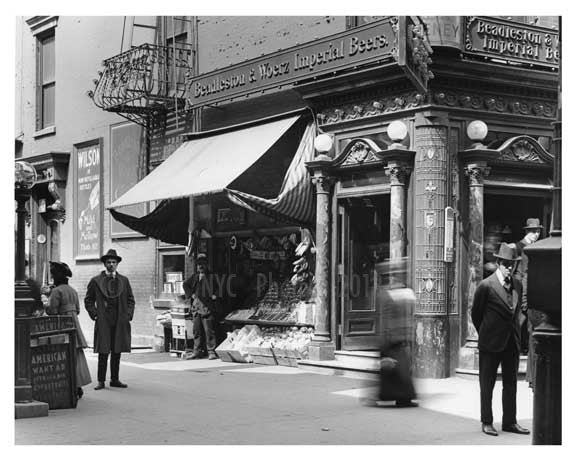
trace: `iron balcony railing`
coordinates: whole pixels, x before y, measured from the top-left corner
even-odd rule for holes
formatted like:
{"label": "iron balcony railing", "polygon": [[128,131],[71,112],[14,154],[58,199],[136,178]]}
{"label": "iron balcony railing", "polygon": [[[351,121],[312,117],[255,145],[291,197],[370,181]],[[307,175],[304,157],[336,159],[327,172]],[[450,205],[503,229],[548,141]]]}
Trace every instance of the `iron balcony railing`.
{"label": "iron balcony railing", "polygon": [[190,48],[144,44],[108,59],[103,62],[104,71],[99,71],[99,79],[95,81],[95,90],[87,92],[96,105],[104,110],[118,113],[124,116],[131,113],[138,118],[154,112],[161,112],[179,105],[183,108],[185,103],[186,75],[190,68],[192,49]]}

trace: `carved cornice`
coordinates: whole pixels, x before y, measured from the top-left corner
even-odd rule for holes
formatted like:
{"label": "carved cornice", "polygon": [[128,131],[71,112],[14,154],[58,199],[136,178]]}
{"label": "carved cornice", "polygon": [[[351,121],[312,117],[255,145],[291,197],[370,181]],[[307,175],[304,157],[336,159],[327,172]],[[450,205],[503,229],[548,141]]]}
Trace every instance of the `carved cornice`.
{"label": "carved cornice", "polygon": [[371,139],[366,137],[367,138],[353,138],[343,150],[341,154],[332,161],[332,166],[336,168],[358,167],[359,166],[378,163],[382,162],[377,155],[383,149]]}
{"label": "carved cornice", "polygon": [[317,115],[318,122],[322,126],[379,116],[380,115],[413,109],[422,106],[425,101],[425,96],[415,91],[399,93],[398,94],[378,97],[369,99],[361,102],[357,102],[335,106],[320,111]]}
{"label": "carved cornice", "polygon": [[496,95],[467,92],[447,91],[435,91],[432,96],[433,102],[438,105],[498,113],[531,116],[553,119],[556,117],[557,105],[552,103],[539,100],[515,97],[507,97]]}

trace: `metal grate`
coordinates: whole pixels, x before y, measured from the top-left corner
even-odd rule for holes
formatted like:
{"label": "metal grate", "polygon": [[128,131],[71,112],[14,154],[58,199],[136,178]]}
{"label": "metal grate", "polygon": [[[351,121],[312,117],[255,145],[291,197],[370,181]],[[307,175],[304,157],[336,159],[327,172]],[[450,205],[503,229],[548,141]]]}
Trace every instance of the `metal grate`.
{"label": "metal grate", "polygon": [[115,112],[135,122],[145,126],[149,115],[166,111],[176,106],[184,106],[186,88],[185,83],[186,75],[191,69],[189,65],[192,49],[187,47],[161,46],[149,44],[144,44],[108,59],[103,62],[104,72],[99,72],[100,77],[93,92],[88,93],[97,106],[109,112]]}

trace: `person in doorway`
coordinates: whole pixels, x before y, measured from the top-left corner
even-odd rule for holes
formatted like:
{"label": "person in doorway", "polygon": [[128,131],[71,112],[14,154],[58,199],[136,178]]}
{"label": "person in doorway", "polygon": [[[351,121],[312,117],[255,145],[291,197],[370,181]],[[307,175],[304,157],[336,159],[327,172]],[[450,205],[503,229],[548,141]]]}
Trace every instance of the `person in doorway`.
{"label": "person in doorway", "polygon": [[523,239],[516,244],[522,259],[519,264],[515,275],[520,280],[523,290],[520,321],[521,327],[521,340],[522,350],[528,353],[527,361],[526,378],[530,387],[533,387],[533,374],[535,363],[535,359],[533,349],[532,331],[534,326],[538,325],[542,321],[541,314],[533,310],[528,310],[527,293],[528,263],[528,257],[524,251],[526,247],[536,242],[540,237],[543,228],[538,218],[528,218],[524,227],[525,235]]}
{"label": "person in doorway", "polygon": [[111,355],[110,365],[111,387],[124,388],[128,386],[119,380],[119,371],[121,352],[131,352],[131,322],[133,318],[135,306],[135,301],[130,283],[128,278],[118,273],[116,268],[123,259],[112,249],[100,258],[106,269],[91,279],[88,285],[84,302],[91,319],[95,321],[94,336],[94,352],[98,353],[98,383],[95,389],[99,390],[104,388],[108,361],[108,356]]}
{"label": "person in doorway", "polygon": [[90,373],[84,352],[87,345],[78,317],[80,313],[80,305],[78,295],[75,289],[68,284],[68,279],[73,275],[67,263],[50,261],[50,271],[54,285],[50,293],[46,310],[47,314],[52,315],[70,315],[73,319],[76,331],[76,369],[75,373],[76,377],[77,395],[79,399],[83,396],[83,391],[82,387],[92,382]]}
{"label": "person in doorway", "polygon": [[512,277],[516,265],[521,258],[514,244],[501,243],[497,253],[495,253],[497,268],[493,274],[482,280],[475,291],[471,313],[473,323],[478,333],[479,371],[482,431],[487,435],[498,436],[497,432],[493,425],[492,398],[498,369],[501,365],[503,386],[502,395],[503,416],[502,421],[502,431],[528,435],[530,431],[517,424],[516,413],[517,375],[519,363],[520,347],[520,330],[518,322],[522,296],[522,287],[519,281]]}
{"label": "person in doorway", "polygon": [[209,360],[218,358],[215,352],[216,344],[215,321],[215,312],[217,296],[214,291],[219,288],[208,268],[208,261],[205,254],[199,253],[196,258],[196,265],[197,271],[183,283],[186,298],[190,300],[193,320],[193,352],[190,359],[198,359],[206,356],[206,350]]}

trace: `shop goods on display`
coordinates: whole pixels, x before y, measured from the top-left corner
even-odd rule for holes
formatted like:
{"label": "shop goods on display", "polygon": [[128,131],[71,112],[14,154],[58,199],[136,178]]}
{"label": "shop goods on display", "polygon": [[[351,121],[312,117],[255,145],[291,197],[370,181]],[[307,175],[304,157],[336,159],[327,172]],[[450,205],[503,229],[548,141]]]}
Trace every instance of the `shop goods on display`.
{"label": "shop goods on display", "polygon": [[308,347],[313,335],[313,327],[282,327],[278,326],[261,328],[256,325],[247,325],[228,334],[227,339],[216,348],[217,355],[224,361],[235,362],[251,362],[269,365],[297,366],[297,361],[308,357]]}

